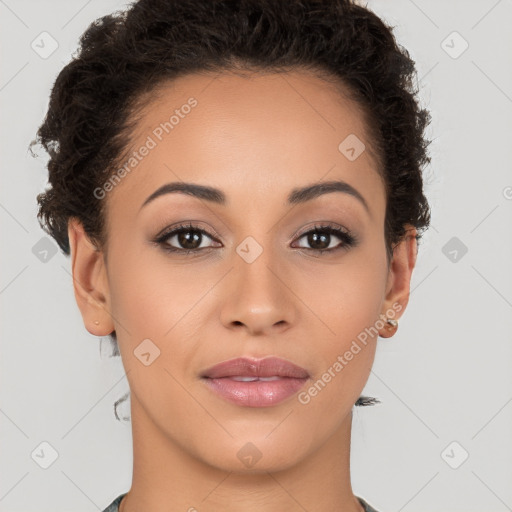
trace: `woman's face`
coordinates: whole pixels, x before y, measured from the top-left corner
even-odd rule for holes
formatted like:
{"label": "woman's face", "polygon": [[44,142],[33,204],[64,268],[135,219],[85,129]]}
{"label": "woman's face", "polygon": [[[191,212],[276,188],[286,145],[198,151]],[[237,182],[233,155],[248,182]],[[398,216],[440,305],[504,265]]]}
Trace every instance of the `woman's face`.
{"label": "woman's face", "polygon": [[[406,289],[413,266],[403,251],[388,273],[384,236],[385,190],[371,154],[363,120],[356,106],[319,78],[297,72],[244,77],[227,74],[188,75],[165,87],[145,109],[134,134],[124,173],[101,189],[108,207],[108,256],[76,272],[95,289],[96,309],[81,308],[89,332],[103,336],[115,329],[131,392],[133,424],[202,461],[227,470],[244,470],[245,453],[258,459],[255,469],[277,469],[291,466],[316,450],[351,421],[351,410],[367,381],[374,357],[381,313],[398,319],[398,310],[406,306]],[[213,391],[203,373],[215,364],[238,357],[261,358],[275,355],[303,368],[309,376],[292,394],[277,402],[260,403],[246,396],[241,387],[251,385],[230,380],[240,401],[231,401]],[[212,197],[170,191],[148,200],[161,187],[170,183],[199,185],[219,190]],[[299,194],[300,189],[336,181],[346,183],[338,189]],[[185,231],[154,242],[164,231],[186,225]],[[355,241],[325,231],[325,226],[348,232]],[[267,382],[270,393],[283,387]],[[85,246],[80,238],[76,251]]]}

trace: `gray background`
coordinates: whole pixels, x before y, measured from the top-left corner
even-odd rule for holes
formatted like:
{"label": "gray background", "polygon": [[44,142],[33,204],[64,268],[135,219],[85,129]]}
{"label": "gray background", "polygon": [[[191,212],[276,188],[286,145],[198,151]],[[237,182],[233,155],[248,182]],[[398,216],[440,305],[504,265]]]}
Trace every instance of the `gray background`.
{"label": "gray background", "polygon": [[[354,409],[352,452],[353,490],[382,512],[475,511],[512,511],[512,270],[512,132],[510,120],[512,112],[512,0],[451,1],[389,0],[367,4],[394,26],[397,37],[416,60],[423,104],[431,110],[432,163],[426,171],[426,191],[433,210],[432,227],[424,236],[412,282],[410,303],[394,338],[379,340],[374,368],[364,393],[381,399],[382,405]],[[0,511],[101,511],[113,498],[130,487],[132,462],[130,422],[115,420],[113,404],[129,389],[119,357],[108,357],[109,345],[85,331],[73,294],[69,261],[37,225],[35,196],[46,187],[45,156],[34,160],[26,149],[45,113],[51,85],[76,48],[78,37],[93,19],[126,6],[121,1],[78,0],[54,1],[0,0],[2,186],[0,190],[1,261],[0,288],[1,314],[1,408]],[[46,30],[59,46],[50,56],[51,42]]]}

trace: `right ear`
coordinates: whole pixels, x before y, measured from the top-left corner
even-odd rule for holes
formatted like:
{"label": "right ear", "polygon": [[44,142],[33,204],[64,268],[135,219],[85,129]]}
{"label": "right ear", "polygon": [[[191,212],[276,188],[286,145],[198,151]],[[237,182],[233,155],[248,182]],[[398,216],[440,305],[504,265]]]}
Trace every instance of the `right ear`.
{"label": "right ear", "polygon": [[108,336],[115,328],[111,313],[109,288],[103,252],[94,245],[85,232],[82,224],[79,219],[70,218],[68,222],[68,231],[74,292],[77,304],[81,312],[84,324],[88,332],[96,336]]}

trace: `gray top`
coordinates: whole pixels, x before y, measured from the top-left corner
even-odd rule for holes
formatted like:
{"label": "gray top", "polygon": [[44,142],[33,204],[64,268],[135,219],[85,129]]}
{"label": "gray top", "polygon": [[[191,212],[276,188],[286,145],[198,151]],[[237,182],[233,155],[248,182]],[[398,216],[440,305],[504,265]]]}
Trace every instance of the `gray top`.
{"label": "gray top", "polygon": [[[123,493],[116,498],[114,500],[103,512],[118,512],[119,508],[119,505],[122,499],[127,493]],[[356,497],[360,502],[363,506],[365,512],[379,512],[375,509],[370,505],[363,499],[357,496]]]}

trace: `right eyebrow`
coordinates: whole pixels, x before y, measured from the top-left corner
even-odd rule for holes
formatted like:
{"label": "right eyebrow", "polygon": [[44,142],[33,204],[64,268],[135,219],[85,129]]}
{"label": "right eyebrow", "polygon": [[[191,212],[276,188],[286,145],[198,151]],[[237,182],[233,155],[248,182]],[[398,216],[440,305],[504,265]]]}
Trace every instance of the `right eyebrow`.
{"label": "right eyebrow", "polygon": [[191,183],[179,182],[171,182],[163,185],[153,192],[144,202],[141,206],[141,209],[156,198],[169,193],[180,193],[189,195],[212,202],[222,205],[227,204],[226,196],[221,190],[208,186]]}

